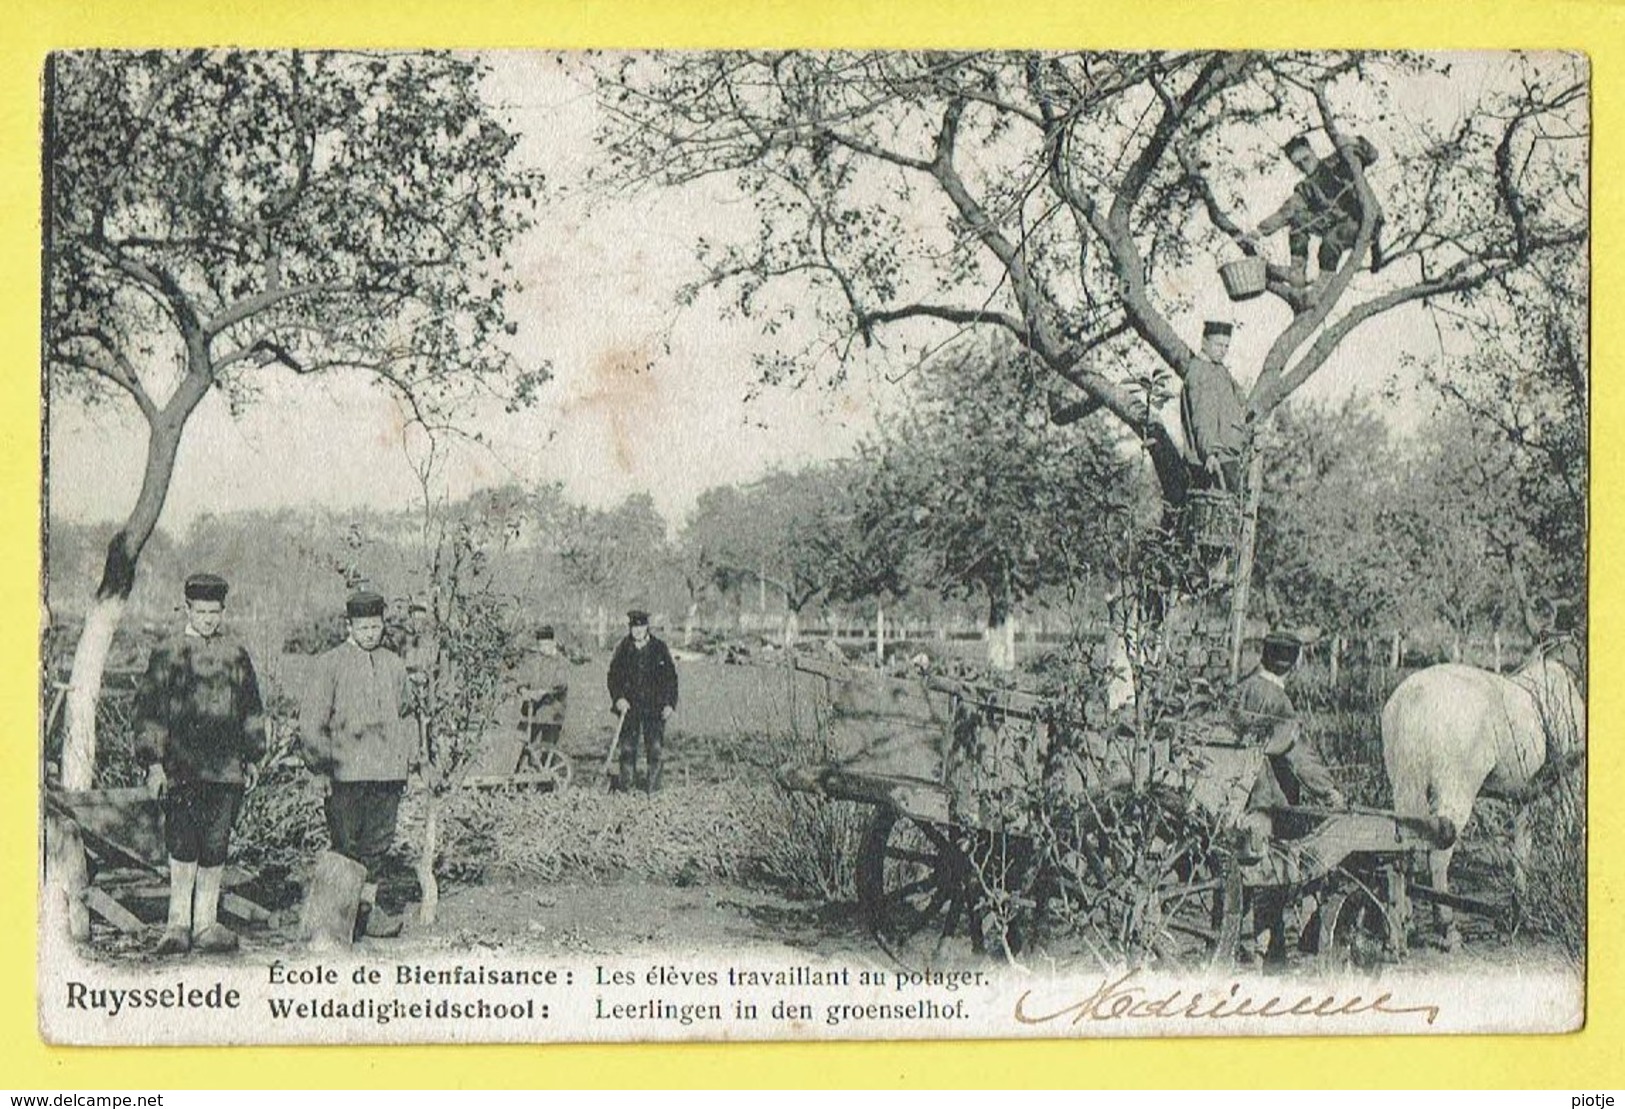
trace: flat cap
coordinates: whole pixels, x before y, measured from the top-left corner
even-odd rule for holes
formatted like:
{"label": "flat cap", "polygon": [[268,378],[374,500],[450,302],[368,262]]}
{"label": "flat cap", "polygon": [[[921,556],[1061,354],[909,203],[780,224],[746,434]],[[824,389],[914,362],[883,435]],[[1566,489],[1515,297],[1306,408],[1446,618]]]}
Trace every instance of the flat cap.
{"label": "flat cap", "polygon": [[555,640],[555,628],[549,624],[544,624],[539,627],[536,632],[536,638],[539,640]]}
{"label": "flat cap", "polygon": [[1312,145],[1308,137],[1303,134],[1299,134],[1286,141],[1283,145],[1283,150],[1289,153],[1296,149],[1301,148],[1312,149]]}
{"label": "flat cap", "polygon": [[628,610],[627,614],[628,624],[633,626],[648,625],[650,621],[650,615],[647,610],[640,608],[633,608]]}
{"label": "flat cap", "polygon": [[196,573],[187,577],[184,584],[184,596],[186,600],[214,601],[223,602],[229,590],[228,583],[220,576],[210,573]]}
{"label": "flat cap", "polygon": [[1227,321],[1209,320],[1204,323],[1203,332],[1204,337],[1212,335],[1222,335],[1229,336],[1234,332],[1234,324]]}
{"label": "flat cap", "polygon": [[378,593],[367,591],[359,591],[352,594],[346,601],[346,616],[350,618],[383,617],[386,607],[385,598]]}

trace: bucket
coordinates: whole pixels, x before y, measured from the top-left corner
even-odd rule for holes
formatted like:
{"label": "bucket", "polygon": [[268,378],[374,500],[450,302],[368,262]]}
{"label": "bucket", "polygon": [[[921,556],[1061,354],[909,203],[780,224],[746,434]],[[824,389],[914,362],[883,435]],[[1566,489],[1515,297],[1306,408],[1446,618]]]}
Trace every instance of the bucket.
{"label": "bucket", "polygon": [[1220,268],[1220,275],[1229,298],[1233,301],[1244,301],[1260,295],[1266,289],[1267,269],[1265,260],[1261,257],[1254,255],[1223,264]]}
{"label": "bucket", "polygon": [[1235,547],[1240,521],[1240,506],[1235,496],[1220,490],[1209,489],[1190,491],[1186,505],[1187,526],[1196,545],[1227,550]]}

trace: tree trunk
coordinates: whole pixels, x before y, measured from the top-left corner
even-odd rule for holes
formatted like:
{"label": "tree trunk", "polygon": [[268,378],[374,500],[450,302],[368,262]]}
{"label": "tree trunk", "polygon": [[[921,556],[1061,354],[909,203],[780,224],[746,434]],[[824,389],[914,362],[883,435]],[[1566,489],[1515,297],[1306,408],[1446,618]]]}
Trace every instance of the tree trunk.
{"label": "tree trunk", "polygon": [[1106,675],[1105,690],[1106,708],[1109,713],[1115,713],[1134,703],[1135,691],[1132,662],[1127,639],[1122,630],[1114,622],[1107,631],[1103,647],[1104,663]]}
{"label": "tree trunk", "polygon": [[1396,670],[1400,667],[1403,656],[1403,632],[1397,630],[1392,634],[1389,666],[1391,670]]}
{"label": "tree trunk", "polygon": [[93,789],[96,759],[95,719],[108,653],[133,588],[139,555],[154,530],[167,495],[186,415],[191,409],[187,406],[177,417],[164,417],[150,427],[145,473],[137,501],[124,527],[110,539],[101,580],[74,654],[66,704],[66,734],[62,756],[61,783],[66,790]]}
{"label": "tree trunk", "polygon": [[875,654],[877,665],[884,666],[885,656],[886,625],[883,607],[877,607],[875,629]]}
{"label": "tree trunk", "polygon": [[985,636],[987,647],[987,660],[990,668],[997,671],[1010,672],[1016,668],[1015,633],[1015,622],[1010,613],[1009,605],[1000,598],[994,598],[990,603]]}
{"label": "tree trunk", "polygon": [[1337,685],[1340,675],[1340,666],[1343,641],[1341,636],[1334,636],[1330,646],[1330,676],[1333,687]]}
{"label": "tree trunk", "polygon": [[687,610],[685,619],[683,643],[685,648],[691,648],[694,642],[695,634],[695,626],[698,607],[697,603],[691,603]]}
{"label": "tree trunk", "polygon": [[783,621],[783,647],[788,650],[795,646],[799,638],[799,619],[797,611],[793,609],[787,611]]}
{"label": "tree trunk", "polygon": [[436,924],[439,898],[438,883],[435,874],[435,865],[438,853],[440,797],[432,788],[426,791],[426,814],[415,869],[420,889],[419,921],[424,925],[431,926]]}
{"label": "tree trunk", "polygon": [[1493,664],[1495,673],[1501,673],[1503,669],[1503,647],[1500,629],[1496,628],[1493,633],[1492,638]]}
{"label": "tree trunk", "polygon": [[65,934],[74,940],[83,941],[90,936],[89,912],[82,897],[88,886],[88,869],[80,830],[76,822],[48,811],[46,818],[46,875],[43,902],[41,908],[43,929],[47,934],[61,936]]}

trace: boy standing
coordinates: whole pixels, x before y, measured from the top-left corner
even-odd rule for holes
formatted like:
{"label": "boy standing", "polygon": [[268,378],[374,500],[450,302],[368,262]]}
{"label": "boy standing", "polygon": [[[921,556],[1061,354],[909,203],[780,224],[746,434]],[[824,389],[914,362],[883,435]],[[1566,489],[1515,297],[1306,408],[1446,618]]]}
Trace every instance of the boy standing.
{"label": "boy standing", "polygon": [[377,903],[379,872],[394,839],[401,796],[419,743],[411,722],[413,698],[405,664],[398,655],[383,646],[385,599],[374,592],[357,592],[346,601],[347,641],[322,655],[300,714],[300,730],[306,764],[326,784],[325,815],[332,850],[361,864],[367,871],[355,928],[358,933],[378,937],[399,935],[401,919],[382,910]]}
{"label": "boy standing", "polygon": [[183,589],[187,619],[183,633],[154,650],[137,694],[135,713],[136,755],[148,763],[148,786],[161,797],[170,880],[168,922],[156,949],[159,954],[180,954],[192,949],[218,953],[236,950],[239,938],[217,919],[228,841],[256,762],[267,750],[263,709],[254,669],[245,648],[220,630],[228,583],[217,575],[202,573],[188,576]]}

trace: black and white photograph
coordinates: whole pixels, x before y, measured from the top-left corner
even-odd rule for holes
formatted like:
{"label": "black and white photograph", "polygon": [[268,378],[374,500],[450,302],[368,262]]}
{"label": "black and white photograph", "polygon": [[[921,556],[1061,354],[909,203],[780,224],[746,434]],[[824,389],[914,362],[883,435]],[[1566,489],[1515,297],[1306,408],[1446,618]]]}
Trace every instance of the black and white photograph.
{"label": "black and white photograph", "polygon": [[1574,1032],[1586,1019],[1591,69],[1580,52],[498,51],[197,49],[58,51],[44,63],[38,1014],[47,1042],[84,1045],[1028,1038]]}

